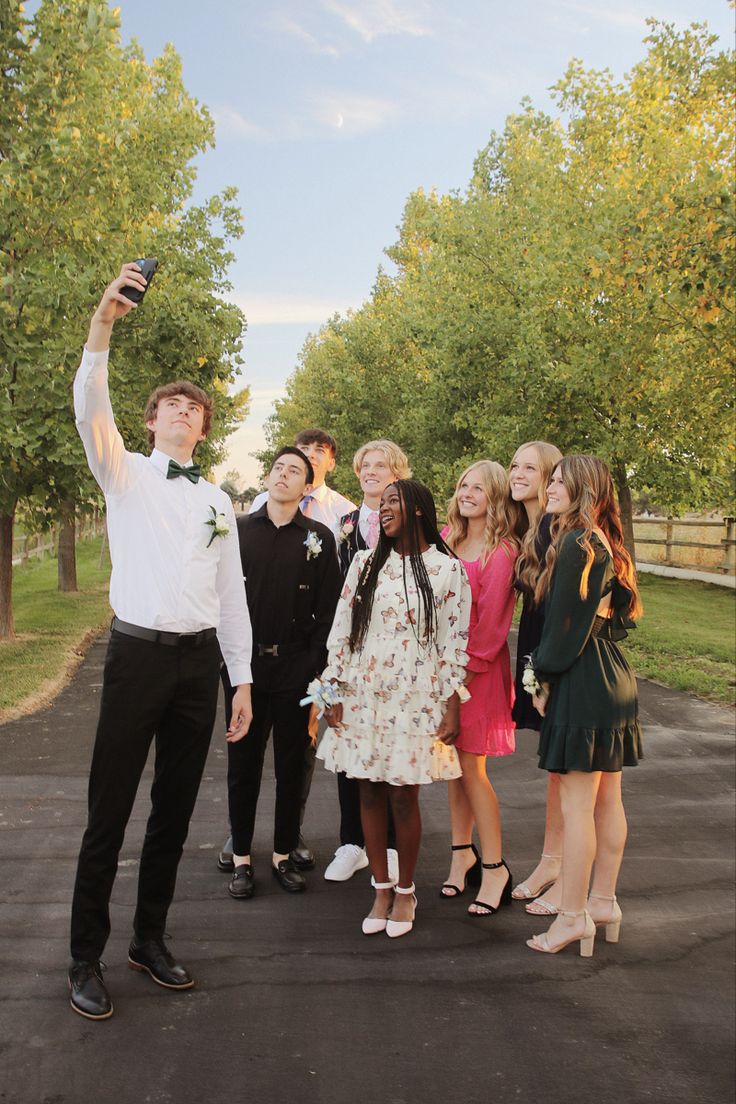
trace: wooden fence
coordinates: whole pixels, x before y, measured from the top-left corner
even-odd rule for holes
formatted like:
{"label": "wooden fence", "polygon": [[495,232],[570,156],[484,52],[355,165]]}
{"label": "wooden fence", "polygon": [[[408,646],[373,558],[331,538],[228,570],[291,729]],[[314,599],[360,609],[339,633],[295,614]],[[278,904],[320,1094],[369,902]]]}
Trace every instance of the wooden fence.
{"label": "wooden fence", "polygon": [[635,516],[633,520],[637,561],[732,575],[736,574],[736,518],[728,516],[720,519]]}
{"label": "wooden fence", "polygon": [[[46,554],[55,554],[58,546],[58,526],[52,526],[49,530],[35,534],[21,534],[13,537],[13,564],[18,565],[26,562],[31,558],[41,557]],[[76,525],[76,537],[77,541],[88,538],[99,536],[105,533],[105,522],[104,515],[78,519]]]}

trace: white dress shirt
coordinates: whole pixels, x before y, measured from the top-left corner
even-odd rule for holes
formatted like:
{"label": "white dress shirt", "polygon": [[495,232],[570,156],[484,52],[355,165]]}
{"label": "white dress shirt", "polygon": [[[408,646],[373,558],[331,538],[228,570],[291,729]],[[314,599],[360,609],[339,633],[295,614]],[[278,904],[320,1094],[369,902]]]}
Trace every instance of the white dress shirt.
{"label": "white dress shirt", "polygon": [[[246,600],[234,510],[227,494],[201,477],[196,485],[184,476],[167,480],[169,457],[155,448],[150,457],[127,451],[115,423],[108,390],[108,351],[92,353],[85,348],[74,384],[74,402],[76,422],[92,473],[105,494],[112,570],[109,601],[118,619],[153,630],[190,634],[214,626],[232,685],[251,682],[252,631]],[[214,529],[206,523],[213,517],[212,508],[227,519],[229,534],[217,537],[207,546]]]}
{"label": "white dress shirt", "polygon": [[[356,509],[355,504],[339,493],[324,483],[304,496],[313,500],[308,516],[328,526],[335,536],[341,518]],[[268,492],[264,491],[257,495],[250,508],[251,513],[259,509],[268,498]]]}

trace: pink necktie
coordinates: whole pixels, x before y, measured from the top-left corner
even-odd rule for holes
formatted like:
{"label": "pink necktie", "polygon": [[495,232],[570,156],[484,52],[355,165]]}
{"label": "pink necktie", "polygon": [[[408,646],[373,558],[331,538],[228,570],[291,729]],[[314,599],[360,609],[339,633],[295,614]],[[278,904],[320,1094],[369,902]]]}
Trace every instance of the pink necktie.
{"label": "pink necktie", "polygon": [[367,544],[370,549],[374,549],[378,543],[379,529],[379,515],[378,511],[371,511],[368,518],[368,525]]}

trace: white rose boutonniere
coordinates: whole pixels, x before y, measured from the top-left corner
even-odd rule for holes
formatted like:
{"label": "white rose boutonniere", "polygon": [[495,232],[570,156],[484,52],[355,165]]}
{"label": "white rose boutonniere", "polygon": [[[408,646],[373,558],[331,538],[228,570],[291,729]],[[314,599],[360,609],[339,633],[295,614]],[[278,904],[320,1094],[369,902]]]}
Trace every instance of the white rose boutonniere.
{"label": "white rose boutonniere", "polygon": [[346,542],[352,534],[355,528],[355,523],[348,518],[341,526],[338,532],[337,541],[340,544]]}
{"label": "white rose boutonniere", "polygon": [[311,530],[310,529],[304,542],[306,549],[307,560],[317,557],[320,553],[322,549],[322,541],[315,531]]}
{"label": "white rose boutonniere", "polygon": [[212,530],[207,546],[208,549],[216,537],[224,537],[228,535],[230,531],[230,526],[226,516],[223,512],[218,513],[214,506],[209,505],[212,517],[206,520],[205,524]]}

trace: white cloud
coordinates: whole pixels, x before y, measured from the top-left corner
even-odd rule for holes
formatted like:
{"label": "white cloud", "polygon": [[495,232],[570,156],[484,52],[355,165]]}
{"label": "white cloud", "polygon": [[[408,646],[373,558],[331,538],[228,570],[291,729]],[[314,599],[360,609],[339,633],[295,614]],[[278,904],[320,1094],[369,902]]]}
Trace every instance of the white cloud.
{"label": "white cloud", "polygon": [[243,138],[262,139],[267,137],[266,132],[260,127],[246,118],[241,112],[229,105],[220,105],[210,110],[215,122],[218,138],[226,136]]}
{"label": "white cloud", "polygon": [[334,92],[314,97],[312,101],[317,120],[323,125],[343,131],[348,134],[359,134],[378,129],[395,116],[398,111],[398,105],[394,102],[384,99]]}
{"label": "white cloud", "polygon": [[325,322],[337,312],[344,313],[350,309],[354,309],[360,304],[332,299],[311,299],[304,297],[281,295],[253,295],[243,292],[237,292],[231,298],[245,313],[249,326],[266,325],[283,325],[296,324],[317,326]]}
{"label": "white cloud", "polygon": [[413,4],[403,0],[322,0],[323,7],[339,18],[369,45],[379,36],[404,35],[415,37],[431,36],[433,32],[422,18],[422,14],[426,9],[425,4]]}
{"label": "white cloud", "polygon": [[312,52],[336,58],[340,58],[340,52],[337,47],[332,44],[320,42],[315,36],[300,24],[287,16],[280,17],[279,24],[281,30],[298,38],[304,42]]}

